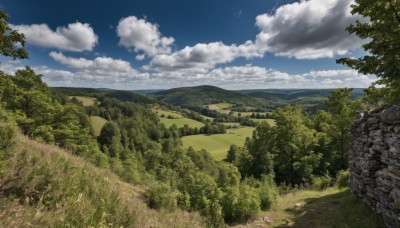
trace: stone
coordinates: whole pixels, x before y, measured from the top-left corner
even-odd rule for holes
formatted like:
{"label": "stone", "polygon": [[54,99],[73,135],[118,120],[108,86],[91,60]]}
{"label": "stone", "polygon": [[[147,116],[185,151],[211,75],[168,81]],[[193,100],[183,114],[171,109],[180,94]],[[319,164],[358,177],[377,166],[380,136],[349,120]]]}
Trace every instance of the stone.
{"label": "stone", "polygon": [[354,123],[351,131],[352,135],[352,139],[349,145],[349,180],[350,192],[382,216],[384,222],[386,227],[400,227],[400,129],[400,105],[394,106],[385,110],[379,109],[368,112],[364,112]]}
{"label": "stone", "polygon": [[299,208],[303,205],[301,203],[297,203],[293,206],[296,208]]}
{"label": "stone", "polygon": [[400,106],[393,106],[383,111],[380,116],[381,121],[388,124],[393,124],[400,123]]}
{"label": "stone", "polygon": [[268,216],[264,216],[263,218],[263,222],[264,221],[268,223],[273,223],[273,220]]}

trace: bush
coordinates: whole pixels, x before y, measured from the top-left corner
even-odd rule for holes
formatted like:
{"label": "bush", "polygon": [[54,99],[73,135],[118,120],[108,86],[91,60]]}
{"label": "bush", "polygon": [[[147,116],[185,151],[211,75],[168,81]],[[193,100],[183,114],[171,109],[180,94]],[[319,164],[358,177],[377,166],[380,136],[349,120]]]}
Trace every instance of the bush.
{"label": "bush", "polygon": [[264,177],[262,182],[259,188],[260,196],[260,206],[262,210],[269,210],[271,207],[276,201],[278,196],[278,192],[277,187],[273,181],[271,179]]}
{"label": "bush", "polygon": [[323,176],[316,177],[312,179],[312,188],[313,188],[317,190],[323,190],[331,186],[331,177],[327,174],[326,174]]}
{"label": "bush", "polygon": [[13,154],[13,147],[14,147],[16,143],[17,129],[14,124],[10,123],[5,123],[2,121],[0,121],[0,174],[2,174],[5,170],[7,166],[8,162],[8,158]]}
{"label": "bush", "polygon": [[350,170],[342,170],[338,172],[336,177],[336,181],[335,185],[340,189],[347,187],[348,187],[349,171]]}
{"label": "bush", "polygon": [[152,187],[147,190],[145,194],[148,200],[148,204],[150,208],[157,209],[165,208],[168,209],[172,209],[176,208],[177,204],[177,198],[175,193],[171,191],[170,187],[169,186],[162,183],[156,182]]}

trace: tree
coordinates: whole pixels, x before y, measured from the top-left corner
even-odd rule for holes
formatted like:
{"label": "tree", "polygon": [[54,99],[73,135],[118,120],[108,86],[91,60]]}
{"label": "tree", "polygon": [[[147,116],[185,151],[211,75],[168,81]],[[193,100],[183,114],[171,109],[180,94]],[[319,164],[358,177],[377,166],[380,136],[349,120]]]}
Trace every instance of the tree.
{"label": "tree", "polygon": [[273,115],[277,125],[274,128],[275,135],[273,152],[274,154],[274,165],[276,172],[276,178],[277,182],[284,182],[292,184],[299,184],[305,182],[310,182],[315,169],[318,165],[321,158],[321,154],[315,152],[315,149],[318,145],[318,134],[312,127],[310,122],[311,122],[306,113],[298,106],[286,106],[286,107],[275,110]]}
{"label": "tree", "polygon": [[[366,43],[362,46],[368,54],[358,59],[348,58],[342,58],[337,60],[337,62],[348,66],[364,74],[372,74],[377,76],[379,80],[374,83],[370,88],[368,92],[374,96],[377,94],[387,103],[391,104],[400,102],[400,68],[398,63],[400,62],[400,36],[398,35],[400,31],[400,1],[388,0],[355,0],[355,4],[352,5],[352,14],[359,14],[369,19],[359,20],[354,24],[350,25],[347,29],[348,32],[356,35],[362,39],[366,40]],[[376,85],[383,85],[383,88],[377,89]]]}
{"label": "tree", "polygon": [[[18,31],[14,30],[10,27],[8,23],[9,17],[6,13],[0,10],[0,54],[4,56],[8,56],[13,58],[14,59],[24,59],[28,58],[28,53],[24,48],[26,43],[24,34],[18,32]],[[18,47],[19,45],[23,47]]]}
{"label": "tree", "polygon": [[350,132],[352,124],[358,112],[361,107],[361,102],[356,100],[356,101],[351,100],[350,96],[351,96],[352,89],[343,88],[333,91],[331,96],[325,103],[330,113],[330,115],[326,117],[329,122],[329,129],[326,130],[331,139],[331,143],[333,160],[333,164],[332,164],[335,168],[335,172],[348,168],[348,160],[347,156],[348,152],[348,146],[350,138],[349,139],[348,133]]}

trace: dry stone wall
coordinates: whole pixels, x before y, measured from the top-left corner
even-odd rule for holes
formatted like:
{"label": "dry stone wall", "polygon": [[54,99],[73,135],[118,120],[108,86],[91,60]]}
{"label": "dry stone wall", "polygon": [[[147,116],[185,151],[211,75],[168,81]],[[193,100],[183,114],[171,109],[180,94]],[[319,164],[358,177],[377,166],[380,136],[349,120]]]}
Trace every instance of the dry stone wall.
{"label": "dry stone wall", "polygon": [[353,125],[352,133],[353,139],[350,144],[349,157],[349,162],[350,174],[349,181],[351,192],[355,195],[360,198],[375,211],[382,216],[387,227],[400,227],[400,106],[395,106],[387,109],[373,110],[362,113]]}

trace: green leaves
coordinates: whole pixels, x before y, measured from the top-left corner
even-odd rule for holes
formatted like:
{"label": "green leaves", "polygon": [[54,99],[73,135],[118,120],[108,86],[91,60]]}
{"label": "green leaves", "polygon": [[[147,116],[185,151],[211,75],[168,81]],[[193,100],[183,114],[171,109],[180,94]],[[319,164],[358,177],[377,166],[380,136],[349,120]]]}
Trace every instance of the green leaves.
{"label": "green leaves", "polygon": [[354,34],[361,38],[366,40],[366,44],[363,45],[364,50],[368,53],[366,56],[356,59],[350,58],[342,58],[337,60],[337,63],[346,65],[364,74],[370,74],[375,75],[380,79],[375,83],[381,87],[385,85],[385,88],[377,89],[372,85],[375,90],[380,90],[384,93],[378,93],[386,103],[391,104],[400,102],[400,68],[398,65],[400,58],[400,18],[399,14],[400,10],[400,2],[392,0],[356,0],[354,5],[352,5],[352,14],[358,14],[363,16],[367,19],[359,21],[347,28],[348,33]]}
{"label": "green leaves", "polygon": [[[18,31],[14,30],[10,27],[8,23],[9,17],[6,13],[0,10],[0,54],[4,56],[9,56],[13,58],[14,59],[24,59],[28,58],[28,54],[26,50],[24,48],[26,43],[24,34],[18,32]],[[19,45],[23,47],[18,47]]]}

